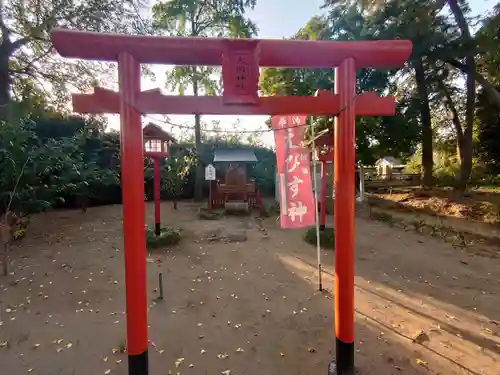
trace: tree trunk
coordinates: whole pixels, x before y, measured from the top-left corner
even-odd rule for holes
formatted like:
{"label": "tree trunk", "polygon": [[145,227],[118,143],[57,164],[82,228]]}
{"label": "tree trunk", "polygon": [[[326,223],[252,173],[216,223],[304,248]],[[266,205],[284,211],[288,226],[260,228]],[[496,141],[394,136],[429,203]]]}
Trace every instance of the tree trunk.
{"label": "tree trunk", "polygon": [[460,156],[461,162],[459,174],[457,180],[457,189],[462,192],[466,190],[472,170],[473,136],[473,127],[475,114],[476,84],[475,44],[473,40],[466,20],[457,0],[448,0],[448,3],[460,30],[463,41],[468,47],[465,62],[468,72],[466,82],[467,93],[466,104],[466,121],[463,141],[460,150]]}
{"label": "tree trunk", "polygon": [[[203,153],[202,150],[201,127],[201,114],[195,114],[195,144],[198,161],[196,169],[195,177],[194,196],[195,200],[200,201],[203,199],[203,192],[204,170],[202,161],[202,157]],[[197,77],[196,76],[196,68],[194,66],[193,91],[194,96],[198,96],[198,90],[199,90]]]}
{"label": "tree trunk", "polygon": [[450,93],[444,82],[440,81],[439,84],[441,90],[445,96],[446,100],[445,103],[448,108],[452,114],[452,122],[454,126],[456,135],[457,145],[457,154],[460,160],[460,168],[459,172],[457,176],[457,182],[456,186],[457,190],[460,185],[460,179],[463,173],[461,169],[468,167],[467,160],[472,160],[472,143],[469,144],[466,140],[460,119],[459,115]]}
{"label": "tree trunk", "polygon": [[433,169],[433,135],[431,117],[430,108],[426,83],[425,70],[422,60],[419,58],[414,64],[416,82],[419,99],[422,128],[422,183],[424,187],[432,187],[434,184]]}
{"label": "tree trunk", "polygon": [[9,109],[11,102],[11,97],[10,92],[11,86],[11,82],[9,70],[9,58],[8,54],[4,50],[4,48],[0,48],[0,120],[7,121],[9,118]]}

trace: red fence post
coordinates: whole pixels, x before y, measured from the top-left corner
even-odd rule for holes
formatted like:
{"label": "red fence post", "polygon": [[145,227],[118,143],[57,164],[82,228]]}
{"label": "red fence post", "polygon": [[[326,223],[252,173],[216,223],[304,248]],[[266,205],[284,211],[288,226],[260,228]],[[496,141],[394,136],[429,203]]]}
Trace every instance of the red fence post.
{"label": "red fence post", "polygon": [[354,58],[347,58],[336,68],[335,81],[335,91],[340,95],[341,111],[335,122],[334,141],[334,189],[335,193],[334,206],[335,248],[335,321],[336,343],[336,375],[354,375],[354,234],[355,174],[355,127],[356,113],[355,106],[356,84],[356,67]]}
{"label": "red fence post", "polygon": [[146,254],[145,231],[144,182],[143,147],[143,138],[140,113],[134,109],[135,99],[140,90],[140,65],[133,56],[127,53],[121,53],[118,59],[120,94],[121,161],[123,206],[123,226],[125,265],[126,300],[127,322],[127,346],[129,369],[129,375],[148,375],[148,369],[147,299],[146,294]]}
{"label": "red fence post", "polygon": [[154,194],[155,216],[155,232],[156,236],[159,236],[161,231],[161,223],[160,225],[161,220],[160,207],[161,209],[160,202],[160,191],[161,193],[160,185],[161,179],[160,172],[159,159],[156,157],[153,158],[154,170]]}

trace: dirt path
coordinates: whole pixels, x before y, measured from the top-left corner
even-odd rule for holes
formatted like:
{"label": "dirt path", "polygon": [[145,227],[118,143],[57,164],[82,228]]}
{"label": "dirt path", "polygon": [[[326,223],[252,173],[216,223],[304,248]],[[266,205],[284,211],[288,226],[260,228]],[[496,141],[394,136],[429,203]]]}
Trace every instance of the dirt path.
{"label": "dirt path", "polygon": [[[259,229],[259,222],[252,218],[235,218],[205,222],[195,220],[196,206],[183,203],[175,214],[165,202],[163,216],[169,224],[184,229],[185,238],[177,248],[151,254],[148,269],[151,374],[219,374],[227,369],[234,375],[322,374],[333,356],[333,301],[330,293],[316,293],[315,249],[301,241],[301,231],[286,232],[279,229],[273,218],[263,222],[268,234]],[[369,221],[357,219],[356,273],[357,345],[356,362],[363,374],[500,374],[500,305],[497,300],[500,289],[500,269],[498,261],[466,254],[436,240]],[[3,374],[106,374],[126,374],[126,354],[113,352],[125,345],[124,285],[120,205],[90,209],[86,214],[75,211],[50,212],[34,218],[28,237],[13,250],[12,274],[6,279],[0,279],[1,289],[0,361]],[[247,231],[248,242],[210,242],[205,238],[235,231]],[[329,250],[324,255],[325,283],[331,290],[333,255]],[[155,303],[158,272],[163,273],[166,300]],[[419,330],[424,330],[415,343],[411,341]],[[148,216],[152,220],[152,206],[148,206]]]}

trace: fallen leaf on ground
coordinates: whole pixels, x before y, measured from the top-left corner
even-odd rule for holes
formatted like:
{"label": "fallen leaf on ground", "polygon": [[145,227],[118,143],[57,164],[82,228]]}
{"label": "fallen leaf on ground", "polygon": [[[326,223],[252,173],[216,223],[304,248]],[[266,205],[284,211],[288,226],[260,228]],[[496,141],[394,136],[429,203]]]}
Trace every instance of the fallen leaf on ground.
{"label": "fallen leaf on ground", "polygon": [[240,348],[238,348],[237,347],[236,352],[244,352],[244,349]]}
{"label": "fallen leaf on ground", "polygon": [[311,347],[309,347],[308,350],[308,352],[313,353],[315,352],[315,349]]}
{"label": "fallen leaf on ground", "polygon": [[106,362],[108,361],[108,357],[103,357],[103,361]]}
{"label": "fallen leaf on ground", "polygon": [[67,348],[71,348],[73,344],[72,343],[68,343],[66,346]]}
{"label": "fallen leaf on ground", "polygon": [[222,359],[224,359],[228,357],[229,355],[226,353],[220,353],[222,354],[217,354],[217,358]]}
{"label": "fallen leaf on ground", "polygon": [[202,349],[201,348],[200,354],[202,354],[206,353],[206,350]]}
{"label": "fallen leaf on ground", "polygon": [[423,344],[424,343],[431,340],[428,334],[422,330],[418,332],[412,337],[412,341],[415,343]]}
{"label": "fallen leaf on ground", "polygon": [[185,358],[181,357],[182,358],[177,358],[177,360],[175,362],[175,366],[178,367],[183,363],[184,363]]}
{"label": "fallen leaf on ground", "polygon": [[224,375],[230,375],[231,374],[231,370],[224,370],[226,371],[222,371],[221,374]]}
{"label": "fallen leaf on ground", "polygon": [[427,362],[417,358],[416,361],[417,364],[422,366],[426,366],[427,364]]}
{"label": "fallen leaf on ground", "polygon": [[111,370],[112,369],[107,369],[104,373],[105,375],[110,374]]}
{"label": "fallen leaf on ground", "polygon": [[159,350],[158,352],[159,354],[163,354],[164,352],[164,350]]}

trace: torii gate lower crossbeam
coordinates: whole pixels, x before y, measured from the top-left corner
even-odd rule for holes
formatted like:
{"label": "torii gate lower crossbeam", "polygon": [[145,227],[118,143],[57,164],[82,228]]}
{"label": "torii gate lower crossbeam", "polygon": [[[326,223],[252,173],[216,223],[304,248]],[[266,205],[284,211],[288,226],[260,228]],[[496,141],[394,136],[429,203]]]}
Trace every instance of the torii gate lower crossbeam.
{"label": "torii gate lower crossbeam", "polygon": [[[56,29],[51,36],[54,47],[65,57],[101,60],[118,62],[120,93],[98,88],[90,95],[73,95],[74,110],[87,113],[120,113],[124,238],[129,375],[148,375],[148,353],[146,281],[146,266],[143,149],[141,114],[213,114],[330,115],[337,116],[335,126],[335,171],[334,180],[336,193],[335,206],[335,312],[336,360],[329,367],[329,375],[354,375],[354,197],[355,115],[392,116],[395,110],[394,98],[380,98],[371,92],[356,97],[356,68],[371,67],[390,67],[402,65],[411,54],[412,44],[408,41],[328,42],[282,40],[278,41],[238,40],[219,38],[175,38],[93,33]],[[164,96],[157,90],[140,92],[140,63],[152,63],[198,65],[223,65],[224,97],[178,97]],[[289,97],[259,98],[257,94],[259,66],[314,67],[336,67],[336,92],[315,97]]]}

